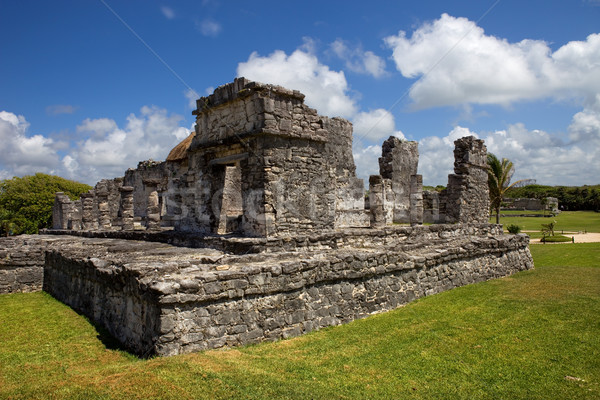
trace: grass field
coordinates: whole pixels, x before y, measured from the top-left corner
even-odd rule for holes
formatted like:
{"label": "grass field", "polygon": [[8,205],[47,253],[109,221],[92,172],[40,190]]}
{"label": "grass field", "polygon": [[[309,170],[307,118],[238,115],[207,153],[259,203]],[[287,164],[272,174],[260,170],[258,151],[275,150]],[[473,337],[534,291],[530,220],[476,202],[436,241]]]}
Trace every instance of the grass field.
{"label": "grass field", "polygon": [[377,398],[442,399],[600,399],[600,244],[576,244],[567,246],[531,246],[537,269],[505,278],[459,288],[416,301],[402,308],[341,326],[325,329],[294,339],[234,349],[211,351],[189,355],[141,360],[112,346],[97,329],[85,319],[44,293],[0,295],[0,399],[52,398],[57,399],[115,399],[142,398],[187,399],[219,398],[246,399],[292,398],[335,399]]}
{"label": "grass field", "polygon": [[[600,232],[600,213],[592,211],[566,211],[561,213],[554,217],[549,218],[539,217],[501,217],[500,222],[505,228],[509,225],[514,224],[520,226],[523,231],[541,231],[541,224],[548,224],[555,220],[556,222],[555,230],[559,233],[562,231],[575,232],[583,231],[592,232]],[[495,223],[495,215],[490,219],[490,223]]]}
{"label": "grass field", "polygon": [[545,216],[543,215],[549,216],[551,215],[549,211],[537,210],[528,210],[524,211],[518,210],[502,210],[500,215],[509,215],[507,216],[516,215],[514,216],[527,214],[528,215],[536,215]]}

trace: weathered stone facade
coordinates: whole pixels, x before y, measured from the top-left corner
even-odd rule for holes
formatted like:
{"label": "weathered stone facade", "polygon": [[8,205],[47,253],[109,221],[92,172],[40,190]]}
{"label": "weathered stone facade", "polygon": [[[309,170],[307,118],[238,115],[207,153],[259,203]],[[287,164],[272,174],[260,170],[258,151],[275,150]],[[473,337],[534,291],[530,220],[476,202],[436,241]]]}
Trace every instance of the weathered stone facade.
{"label": "weathered stone facade", "polygon": [[[470,137],[455,141],[455,174],[450,175],[448,189],[440,194],[423,193],[422,177],[418,173],[418,144],[391,137],[383,145],[379,175],[370,176],[369,208],[365,208],[363,181],[356,177],[352,149],[352,125],[344,119],[323,117],[303,103],[302,93],[239,78],[197,102],[195,131],[171,151],[165,162],[144,161],[120,178],[101,181],[77,202],[60,193],[56,195],[53,229],[45,235],[0,239],[0,293],[39,289],[43,275],[43,289],[106,328],[126,346],[141,355],[167,355],[289,337],[391,309],[419,297],[533,267],[526,235],[504,235],[500,226],[488,224],[487,176],[483,179],[486,151],[482,141]],[[453,223],[421,226],[424,221]]]}
{"label": "weathered stone facade", "polygon": [[[180,231],[217,234],[236,233],[247,236],[264,237],[321,229],[368,226],[370,217],[365,209],[363,182],[356,177],[352,151],[352,125],[346,120],[321,116],[303,103],[304,94],[277,86],[260,84],[240,78],[231,83],[217,88],[213,94],[197,101],[195,133],[185,140],[188,148],[174,159],[160,163],[149,161],[127,171],[124,178],[100,181],[92,193],[82,196],[83,230],[112,230],[123,226],[122,215],[114,211],[120,208],[119,186],[132,186],[134,217],[139,228],[154,229],[173,227]],[[71,216],[56,211],[56,226],[65,229]],[[108,220],[107,209],[112,211]]]}
{"label": "weathered stone facade", "polygon": [[0,239],[0,294],[19,292],[32,292],[41,290],[43,279],[44,249],[40,242],[33,239],[28,240],[25,236]]}
{"label": "weathered stone facade", "polygon": [[73,238],[66,236],[52,236],[48,237],[39,235],[21,235],[14,237],[8,237],[0,238],[0,294],[20,292],[30,292],[41,291],[43,284],[43,272],[45,260],[45,252],[49,250],[55,243],[72,242]]}
{"label": "weathered stone facade", "polygon": [[489,194],[487,168],[487,151],[483,140],[470,136],[456,140],[454,154],[455,158],[454,167],[454,174],[449,174],[447,188],[442,192],[441,207],[444,211],[444,223],[486,223],[489,218]]}
{"label": "weathered stone facade", "polygon": [[382,178],[391,181],[388,183],[384,183],[384,187],[390,187],[386,192],[386,203],[391,203],[385,208],[392,210],[391,220],[387,215],[386,222],[418,224],[422,223],[422,177],[417,175],[418,163],[418,143],[413,141],[404,141],[392,136],[382,144],[382,157],[379,158],[380,174]]}
{"label": "weathered stone facade", "polygon": [[[65,195],[57,194],[53,215],[55,229],[108,231],[117,230],[173,228],[178,231],[206,234],[233,234],[257,237],[274,237],[316,230],[374,226],[378,227],[394,223],[418,224],[429,223],[486,222],[489,204],[486,171],[486,151],[483,141],[470,137],[455,141],[455,173],[448,176],[448,188],[440,194],[422,194],[422,176],[418,174],[418,143],[391,137],[383,143],[379,177],[371,178],[369,210],[365,209],[363,181],[356,177],[352,151],[352,126],[346,119],[322,117],[303,103],[304,94],[277,86],[261,84],[240,78],[231,83],[217,88],[213,94],[197,101],[195,131],[174,149],[165,162],[146,161],[127,171],[124,177],[101,181],[79,201],[71,202]],[[123,186],[133,188],[132,192],[122,190]],[[127,193],[128,200],[122,201],[122,193]],[[133,226],[131,222],[131,205],[133,205]]]}

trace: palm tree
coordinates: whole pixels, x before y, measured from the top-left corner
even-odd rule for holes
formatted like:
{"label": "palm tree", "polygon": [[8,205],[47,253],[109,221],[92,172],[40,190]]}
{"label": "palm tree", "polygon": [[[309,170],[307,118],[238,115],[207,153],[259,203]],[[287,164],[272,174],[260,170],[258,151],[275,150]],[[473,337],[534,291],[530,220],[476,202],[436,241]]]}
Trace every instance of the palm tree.
{"label": "palm tree", "polygon": [[500,209],[504,195],[508,189],[525,180],[520,180],[510,184],[511,178],[514,172],[514,164],[509,160],[503,157],[501,161],[492,153],[487,153],[488,175],[488,181],[490,197],[490,207],[496,211],[496,223],[499,224],[499,219]]}

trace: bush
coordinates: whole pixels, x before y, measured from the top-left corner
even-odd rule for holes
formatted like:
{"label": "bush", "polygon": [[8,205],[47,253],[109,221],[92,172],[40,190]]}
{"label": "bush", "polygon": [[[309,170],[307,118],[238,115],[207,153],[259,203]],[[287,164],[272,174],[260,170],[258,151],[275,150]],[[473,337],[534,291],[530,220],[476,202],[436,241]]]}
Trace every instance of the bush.
{"label": "bush", "polygon": [[508,232],[512,234],[516,234],[520,233],[521,229],[518,225],[512,224],[508,226],[507,227]]}
{"label": "bush", "polygon": [[539,240],[543,243],[570,242],[571,242],[573,238],[560,235],[557,235],[553,236],[546,236]]}

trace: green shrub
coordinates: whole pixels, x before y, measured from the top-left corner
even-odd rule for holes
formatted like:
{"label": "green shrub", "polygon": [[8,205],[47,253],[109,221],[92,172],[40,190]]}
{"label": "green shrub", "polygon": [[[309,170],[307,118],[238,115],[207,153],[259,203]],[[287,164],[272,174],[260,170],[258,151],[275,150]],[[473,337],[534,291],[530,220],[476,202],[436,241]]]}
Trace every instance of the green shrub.
{"label": "green shrub", "polygon": [[571,242],[573,238],[561,235],[557,235],[553,236],[546,236],[539,240],[544,243],[550,243],[555,242],[553,243],[560,242]]}
{"label": "green shrub", "polygon": [[518,225],[514,224],[510,224],[512,225],[508,225],[507,228],[508,232],[512,234],[516,234],[520,233],[521,229]]}

